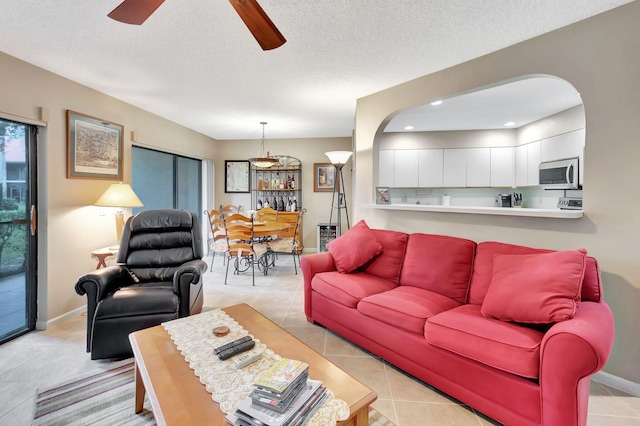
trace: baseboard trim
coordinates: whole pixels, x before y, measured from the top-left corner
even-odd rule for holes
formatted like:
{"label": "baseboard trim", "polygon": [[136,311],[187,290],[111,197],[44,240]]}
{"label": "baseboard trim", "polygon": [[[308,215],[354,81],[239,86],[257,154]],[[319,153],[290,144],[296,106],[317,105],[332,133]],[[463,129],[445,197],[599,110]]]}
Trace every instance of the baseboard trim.
{"label": "baseboard trim", "polygon": [[614,375],[603,371],[600,371],[592,375],[592,379],[598,382],[613,388],[620,390],[637,397],[640,397],[640,384],[631,381]]}
{"label": "baseboard trim", "polygon": [[69,319],[79,316],[86,312],[86,306],[83,306],[47,321],[42,321],[38,320],[36,323],[36,330],[46,330],[47,328],[58,324]]}

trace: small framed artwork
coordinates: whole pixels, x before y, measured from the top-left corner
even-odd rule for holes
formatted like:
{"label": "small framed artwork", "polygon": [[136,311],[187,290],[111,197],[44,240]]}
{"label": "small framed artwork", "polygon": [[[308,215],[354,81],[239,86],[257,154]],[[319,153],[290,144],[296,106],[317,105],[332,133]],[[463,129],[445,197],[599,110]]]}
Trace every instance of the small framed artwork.
{"label": "small framed artwork", "polygon": [[332,192],[339,189],[338,187],[339,183],[337,179],[336,169],[334,165],[330,163],[314,163],[314,192]]}
{"label": "small framed artwork", "polygon": [[388,187],[376,187],[376,204],[391,204],[391,200],[390,196],[389,189]]}
{"label": "small framed artwork", "polygon": [[225,193],[250,193],[250,180],[249,176],[250,168],[250,162],[247,160],[225,160]]}
{"label": "small framed artwork", "polygon": [[98,118],[67,110],[67,178],[115,180],[122,181],[123,177],[123,126]]}

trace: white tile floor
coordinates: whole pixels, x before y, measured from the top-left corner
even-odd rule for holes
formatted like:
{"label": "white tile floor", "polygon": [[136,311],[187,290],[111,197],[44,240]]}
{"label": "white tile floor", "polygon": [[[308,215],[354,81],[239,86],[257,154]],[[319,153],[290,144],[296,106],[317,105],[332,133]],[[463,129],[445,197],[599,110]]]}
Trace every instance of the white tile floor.
{"label": "white tile floor", "polygon": [[[224,285],[224,268],[221,258],[216,257],[213,270],[205,275],[205,309],[219,308],[239,303],[248,303],[315,349],[378,393],[378,400],[372,405],[399,426],[447,425],[472,426],[497,424],[482,415],[401,372],[325,329],[307,323],[303,311],[302,275],[294,275],[291,256],[281,256],[276,267],[266,277],[256,271],[256,286],[252,287],[249,272],[239,276],[229,275],[229,285]],[[85,316],[79,316],[42,332],[31,332],[0,347],[0,426],[30,425],[36,388],[51,385],[89,370],[106,366],[106,361],[91,361],[85,350]],[[640,425],[640,398],[632,397],[614,389],[592,382],[588,426]]]}

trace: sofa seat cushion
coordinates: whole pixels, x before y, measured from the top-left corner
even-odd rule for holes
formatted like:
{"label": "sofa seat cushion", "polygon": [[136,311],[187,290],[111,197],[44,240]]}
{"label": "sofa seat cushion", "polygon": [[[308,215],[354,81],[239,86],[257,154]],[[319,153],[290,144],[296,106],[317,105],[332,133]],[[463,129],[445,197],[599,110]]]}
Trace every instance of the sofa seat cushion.
{"label": "sofa seat cushion", "polygon": [[428,343],[501,370],[528,378],[538,378],[540,365],[540,347],[544,333],[534,328],[493,319],[486,318],[482,315],[480,305],[466,304],[428,318],[425,327],[425,336]]}
{"label": "sofa seat cushion", "polygon": [[460,305],[460,303],[443,295],[419,288],[407,286],[400,286],[391,290],[376,294],[363,298],[357,306],[358,311],[365,315],[403,330],[420,335],[424,334],[425,321],[429,317]]}
{"label": "sofa seat cushion", "polygon": [[317,273],[312,280],[311,285],[312,290],[336,302],[355,309],[360,300],[371,295],[387,291],[397,287],[394,283],[382,278],[362,272],[349,274],[343,274],[336,271]]}
{"label": "sofa seat cushion", "polygon": [[400,278],[400,285],[417,287],[438,293],[465,304],[472,272],[476,243],[466,239],[447,236],[415,233],[409,236],[407,247]]}

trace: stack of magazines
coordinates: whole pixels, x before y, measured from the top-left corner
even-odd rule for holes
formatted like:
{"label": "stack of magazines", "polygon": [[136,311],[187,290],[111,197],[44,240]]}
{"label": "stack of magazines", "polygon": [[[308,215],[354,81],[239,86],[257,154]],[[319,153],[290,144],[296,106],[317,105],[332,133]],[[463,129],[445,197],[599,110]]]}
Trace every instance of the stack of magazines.
{"label": "stack of magazines", "polygon": [[309,365],[300,361],[283,358],[256,378],[253,390],[248,397],[239,404],[235,413],[226,417],[228,422],[237,426],[293,426],[304,425],[315,413],[327,398],[327,390],[319,380],[311,380],[308,375]]}

